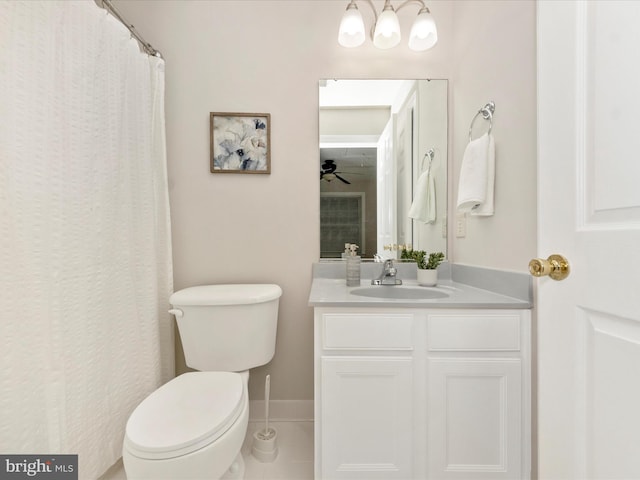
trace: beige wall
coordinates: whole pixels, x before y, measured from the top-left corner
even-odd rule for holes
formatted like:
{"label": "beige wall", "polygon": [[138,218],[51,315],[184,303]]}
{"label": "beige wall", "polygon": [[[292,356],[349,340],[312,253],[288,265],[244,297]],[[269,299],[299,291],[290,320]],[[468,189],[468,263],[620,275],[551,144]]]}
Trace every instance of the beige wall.
{"label": "beige wall", "polygon": [[[413,53],[404,45],[382,52],[369,43],[357,49],[345,49],[336,44],[337,28],[347,1],[291,0],[197,1],[118,0],[115,5],[166,58],[166,103],[168,162],[173,233],[175,288],[208,283],[235,282],[276,282],[283,288],[276,355],[270,365],[252,371],[250,394],[260,400],[265,373],[271,373],[272,399],[313,399],[313,347],[312,310],[307,305],[312,263],[319,257],[318,106],[318,80],[322,78],[451,78],[454,176],[472,114],[489,98],[497,102],[495,129],[499,159],[496,217],[481,225],[470,225],[467,239],[454,242],[451,260],[518,270],[534,239],[535,193],[535,133],[534,4],[524,1],[428,2],[439,28],[439,43],[431,52]],[[209,115],[211,111],[271,113],[272,175],[217,175],[209,173]],[[412,5],[400,12],[401,22],[410,23]],[[366,22],[370,17],[365,1],[360,4]]]}
{"label": "beige wall", "polygon": [[[469,127],[475,113],[491,99],[496,105],[492,131],[495,140],[496,156],[495,216],[490,217],[466,217],[466,238],[458,238],[451,234],[455,262],[459,263],[526,272],[529,259],[536,256],[536,165],[537,161],[536,140],[536,63],[535,2],[530,0],[506,1],[489,1],[457,0],[452,2],[455,21],[454,62],[452,77],[452,156],[455,182],[451,191],[454,206],[457,195],[457,181],[464,150],[468,142]],[[474,125],[474,139],[487,130],[486,122],[479,116]],[[455,219],[453,214],[449,226],[454,227]]]}

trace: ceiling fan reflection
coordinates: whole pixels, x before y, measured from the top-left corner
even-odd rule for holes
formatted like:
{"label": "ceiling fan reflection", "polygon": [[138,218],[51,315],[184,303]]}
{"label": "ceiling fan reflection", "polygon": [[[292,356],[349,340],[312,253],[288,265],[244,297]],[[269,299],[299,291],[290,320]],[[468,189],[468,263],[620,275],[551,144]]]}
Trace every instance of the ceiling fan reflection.
{"label": "ceiling fan reflection", "polygon": [[337,179],[346,184],[350,184],[352,183],[340,175],[358,175],[358,173],[337,171],[337,166],[334,160],[328,159],[322,163],[320,173],[320,180],[324,180],[330,182],[335,179]]}

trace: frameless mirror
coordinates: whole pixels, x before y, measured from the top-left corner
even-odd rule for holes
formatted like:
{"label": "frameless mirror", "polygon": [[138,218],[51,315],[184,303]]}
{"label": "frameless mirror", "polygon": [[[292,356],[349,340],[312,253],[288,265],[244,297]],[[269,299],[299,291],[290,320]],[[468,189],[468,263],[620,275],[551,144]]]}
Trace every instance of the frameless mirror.
{"label": "frameless mirror", "polygon": [[320,175],[321,258],[340,258],[346,243],[354,243],[360,246],[359,254],[364,258],[372,258],[376,253],[385,258],[399,258],[402,246],[433,252],[442,251],[446,256],[447,172],[447,80],[321,80],[319,89]]}

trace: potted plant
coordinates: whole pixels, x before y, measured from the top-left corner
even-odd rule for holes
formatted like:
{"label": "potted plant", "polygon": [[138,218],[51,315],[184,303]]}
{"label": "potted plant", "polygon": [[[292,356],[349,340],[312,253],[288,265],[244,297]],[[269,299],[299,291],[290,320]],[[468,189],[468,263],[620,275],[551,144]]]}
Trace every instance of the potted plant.
{"label": "potted plant", "polygon": [[428,255],[424,250],[403,249],[401,253],[401,259],[415,260],[418,269],[417,274],[417,281],[419,285],[430,286],[435,286],[437,283],[437,268],[443,261],[445,257],[443,252],[434,252]]}

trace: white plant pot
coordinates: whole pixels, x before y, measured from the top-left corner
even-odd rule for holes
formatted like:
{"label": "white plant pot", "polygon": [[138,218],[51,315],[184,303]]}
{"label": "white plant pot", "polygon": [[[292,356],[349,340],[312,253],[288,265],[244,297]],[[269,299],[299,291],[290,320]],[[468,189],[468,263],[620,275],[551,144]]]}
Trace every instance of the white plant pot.
{"label": "white plant pot", "polygon": [[435,286],[437,283],[437,269],[417,269],[417,284],[424,286]]}

